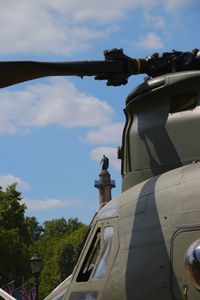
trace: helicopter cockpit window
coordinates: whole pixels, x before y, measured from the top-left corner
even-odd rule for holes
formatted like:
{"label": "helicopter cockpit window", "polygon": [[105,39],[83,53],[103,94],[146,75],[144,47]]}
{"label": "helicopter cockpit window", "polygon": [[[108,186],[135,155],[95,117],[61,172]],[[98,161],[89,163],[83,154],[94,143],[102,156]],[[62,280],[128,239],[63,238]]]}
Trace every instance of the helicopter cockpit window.
{"label": "helicopter cockpit window", "polygon": [[197,105],[198,101],[198,95],[195,93],[187,93],[185,94],[177,95],[171,98],[170,101],[170,113],[174,113],[182,111],[190,110],[194,109]]}
{"label": "helicopter cockpit window", "polygon": [[70,287],[65,299],[76,300],[95,300],[99,298],[111,271],[113,264],[119,249],[118,232],[118,217],[111,217],[113,218],[108,218],[97,221],[91,228],[90,234],[79,259],[79,263],[77,263],[77,267],[74,272]]}
{"label": "helicopter cockpit window", "polygon": [[99,227],[94,237],[91,245],[84,261],[80,271],[77,278],[77,282],[81,282],[88,281],[90,276],[92,272],[98,257],[100,252],[101,234],[100,228]]}
{"label": "helicopter cockpit window", "polygon": [[88,252],[82,266],[77,278],[77,282],[83,282],[88,281],[90,277],[94,280],[102,279],[106,273],[107,267],[109,263],[109,258],[112,247],[112,245],[114,230],[113,226],[106,226],[104,227],[98,228]]}
{"label": "helicopter cockpit window", "polygon": [[111,251],[113,235],[113,227],[109,226],[110,227],[105,227],[103,231],[103,246],[97,266],[95,271],[93,277],[94,280],[101,279],[105,274],[107,266],[109,261],[108,262],[109,255]]}

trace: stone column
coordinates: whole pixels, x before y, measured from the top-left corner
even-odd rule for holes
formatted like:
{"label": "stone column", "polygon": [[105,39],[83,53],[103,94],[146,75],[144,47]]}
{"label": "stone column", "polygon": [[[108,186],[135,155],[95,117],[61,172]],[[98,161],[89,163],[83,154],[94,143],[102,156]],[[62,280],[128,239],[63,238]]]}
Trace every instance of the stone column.
{"label": "stone column", "polygon": [[110,179],[110,175],[108,171],[106,170],[101,170],[100,174],[99,175],[99,180],[95,180],[94,186],[99,189],[99,210],[107,203],[112,199],[111,193],[111,189],[115,187],[115,181]]}

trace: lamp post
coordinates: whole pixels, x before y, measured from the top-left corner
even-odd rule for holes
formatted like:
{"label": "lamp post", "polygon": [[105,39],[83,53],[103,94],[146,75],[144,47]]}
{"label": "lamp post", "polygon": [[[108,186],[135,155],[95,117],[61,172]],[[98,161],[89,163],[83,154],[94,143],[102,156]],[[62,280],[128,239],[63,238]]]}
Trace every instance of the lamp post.
{"label": "lamp post", "polygon": [[30,260],[31,267],[32,273],[35,278],[35,282],[36,294],[35,300],[38,300],[39,298],[39,277],[41,272],[42,264],[42,258],[36,253],[34,253]]}

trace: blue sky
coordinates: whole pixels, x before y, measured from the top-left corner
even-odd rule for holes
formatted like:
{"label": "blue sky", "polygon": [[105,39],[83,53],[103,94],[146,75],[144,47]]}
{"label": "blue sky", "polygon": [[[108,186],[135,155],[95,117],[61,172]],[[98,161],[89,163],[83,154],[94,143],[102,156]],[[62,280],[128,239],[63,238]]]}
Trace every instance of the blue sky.
{"label": "blue sky", "polygon": [[[126,86],[120,87],[106,87],[105,82],[99,82],[91,78],[80,79],[75,77],[51,78],[39,79],[0,90],[0,185],[4,188],[13,182],[17,182],[27,208],[26,214],[30,216],[35,215],[39,222],[62,217],[68,218],[77,217],[85,223],[89,223],[92,216],[98,207],[98,190],[93,187],[94,181],[98,176],[100,169],[99,163],[103,154],[109,156],[111,166],[109,170],[112,178],[116,180],[117,188],[113,190],[113,196],[119,195],[121,188],[120,164],[116,156],[116,149],[121,143],[121,136],[124,120],[123,110],[126,96],[138,83],[142,81],[144,76],[131,78]],[[86,0],[17,0],[0,0],[0,60],[29,60],[52,61],[85,60],[103,60],[103,50],[113,48],[123,48],[125,53],[132,57],[144,57],[155,52],[171,51],[173,49],[188,51],[199,47],[199,26],[200,12],[198,0],[112,0],[108,1]]]}

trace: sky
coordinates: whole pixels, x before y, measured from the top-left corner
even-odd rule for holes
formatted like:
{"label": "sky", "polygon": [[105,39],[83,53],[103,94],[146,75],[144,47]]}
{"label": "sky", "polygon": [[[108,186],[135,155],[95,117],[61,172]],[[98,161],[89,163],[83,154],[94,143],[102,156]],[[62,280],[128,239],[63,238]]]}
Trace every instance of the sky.
{"label": "sky", "polygon": [[[120,162],[117,158],[117,147],[121,145],[121,137],[125,119],[123,111],[126,97],[135,86],[143,81],[144,75],[131,77],[127,86],[115,87],[107,87],[105,82],[95,80],[91,77],[81,79],[77,77],[52,77],[34,80],[0,90],[0,185],[4,189],[9,185],[16,182],[17,188],[22,194],[23,202],[27,205],[26,216],[35,216],[41,224],[45,221],[63,217],[67,219],[76,217],[88,225],[93,215],[98,208],[98,190],[94,188],[94,180],[98,179],[98,175],[101,169],[100,162],[104,153],[111,159],[109,171],[116,184],[116,188],[112,190],[113,198],[121,192]],[[161,52],[176,50],[189,51],[200,46],[199,41],[200,9],[199,0],[114,0],[107,1],[87,0],[0,0],[0,60],[74,61],[79,60],[104,60],[103,53],[104,49],[123,48],[125,54],[132,57],[145,57],[155,52]]]}

